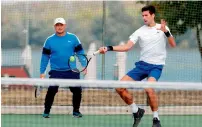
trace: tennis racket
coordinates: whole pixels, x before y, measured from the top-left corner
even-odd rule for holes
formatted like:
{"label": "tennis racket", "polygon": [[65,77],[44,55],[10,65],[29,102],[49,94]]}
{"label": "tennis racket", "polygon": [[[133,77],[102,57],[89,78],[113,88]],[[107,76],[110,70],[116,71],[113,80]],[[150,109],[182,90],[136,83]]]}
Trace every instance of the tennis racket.
{"label": "tennis racket", "polygon": [[[42,86],[37,85],[36,87],[35,85],[35,98],[38,98],[40,95],[42,90]],[[43,79],[42,77],[41,79]]]}
{"label": "tennis racket", "polygon": [[75,54],[68,59],[68,65],[70,69],[74,72],[80,73],[81,72],[82,72],[88,67],[89,63],[94,56],[99,53],[100,53],[99,50],[95,52],[92,54],[93,55],[87,57],[87,55],[83,54]]}
{"label": "tennis racket", "polygon": [[35,89],[35,98],[38,98],[40,96],[42,89],[42,87],[40,86],[36,86]]}

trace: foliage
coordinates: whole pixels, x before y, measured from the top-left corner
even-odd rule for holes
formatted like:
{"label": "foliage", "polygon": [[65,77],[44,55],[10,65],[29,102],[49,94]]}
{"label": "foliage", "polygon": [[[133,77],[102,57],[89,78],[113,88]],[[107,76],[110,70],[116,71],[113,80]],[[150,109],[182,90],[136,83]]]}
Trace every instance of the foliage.
{"label": "foliage", "polygon": [[[33,1],[25,2],[27,1],[19,2],[7,2],[3,1],[2,4],[1,28],[2,34],[1,33],[2,41],[2,48],[19,48],[23,47],[26,43],[26,23],[29,18],[29,42],[32,46],[41,47],[47,37],[54,33],[53,24],[53,19],[57,17],[64,17],[67,21],[67,31],[75,34],[78,36],[85,48],[87,48],[91,42],[95,42],[99,45],[102,40],[103,20],[102,13],[103,15],[102,1],[88,1],[90,2],[82,1]],[[113,45],[117,44],[121,41],[126,41],[131,34],[142,25],[142,22],[140,8],[146,3],[141,1],[142,5],[136,2],[110,1],[106,1],[106,10],[105,31],[104,41],[106,45]],[[180,35],[191,29],[196,28],[197,25],[201,24],[201,2],[199,1],[189,2],[191,1],[184,1],[176,2],[172,1],[160,2],[161,1],[156,2],[152,1],[153,2],[147,2],[147,5],[151,3],[157,6],[158,11],[157,21],[162,17],[166,18],[168,22],[173,34]],[[26,12],[26,8],[27,4],[29,5],[28,14]],[[198,35],[197,37],[198,41],[200,37]],[[201,31],[201,27],[199,30]]]}
{"label": "foliage", "polygon": [[[153,5],[157,8],[158,12],[157,20],[159,20],[162,18],[166,19],[169,25],[169,27],[172,31],[173,34],[180,35],[184,34],[186,32],[191,29],[195,29],[196,31],[196,35],[195,33],[198,43],[199,50],[201,53],[201,57],[202,55],[202,47],[200,39],[200,33],[202,30],[202,7],[202,1],[157,1],[153,2],[147,2],[147,4],[151,4]],[[143,1],[142,3],[144,3]]]}

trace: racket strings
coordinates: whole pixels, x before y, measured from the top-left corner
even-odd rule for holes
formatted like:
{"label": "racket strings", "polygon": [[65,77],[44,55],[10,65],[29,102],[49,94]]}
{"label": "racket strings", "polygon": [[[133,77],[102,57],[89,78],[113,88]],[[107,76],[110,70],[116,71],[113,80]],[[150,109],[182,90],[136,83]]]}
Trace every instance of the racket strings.
{"label": "racket strings", "polygon": [[84,55],[74,55],[75,60],[74,61],[70,61],[69,59],[69,65],[71,70],[78,72],[81,72],[87,67],[88,63],[88,58]]}

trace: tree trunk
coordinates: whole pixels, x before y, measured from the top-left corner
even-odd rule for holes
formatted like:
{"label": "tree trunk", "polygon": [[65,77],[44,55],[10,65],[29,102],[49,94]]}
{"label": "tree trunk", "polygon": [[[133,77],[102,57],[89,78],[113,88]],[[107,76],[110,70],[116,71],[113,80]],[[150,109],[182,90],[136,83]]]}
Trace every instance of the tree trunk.
{"label": "tree trunk", "polygon": [[[197,31],[196,32],[197,32],[197,41],[198,41],[198,47],[199,47],[199,51],[201,56],[201,66],[202,66],[202,45],[200,40],[200,29],[199,26],[197,25],[196,29]],[[201,82],[202,82],[202,77],[201,77]],[[201,70],[202,71],[202,70]],[[202,73],[202,72],[201,73]]]}
{"label": "tree trunk", "polygon": [[200,33],[199,26],[197,25],[196,29],[197,31],[196,32],[197,36],[196,34],[198,45],[199,50],[201,57],[201,61],[202,59],[202,45],[200,39]]}

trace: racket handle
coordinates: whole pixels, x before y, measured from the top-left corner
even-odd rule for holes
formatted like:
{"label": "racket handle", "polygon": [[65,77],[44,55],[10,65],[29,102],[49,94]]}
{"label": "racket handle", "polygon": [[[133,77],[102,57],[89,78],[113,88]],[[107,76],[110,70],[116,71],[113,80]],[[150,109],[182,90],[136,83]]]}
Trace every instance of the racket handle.
{"label": "racket handle", "polygon": [[101,52],[98,50],[94,52],[93,55],[99,54]]}

